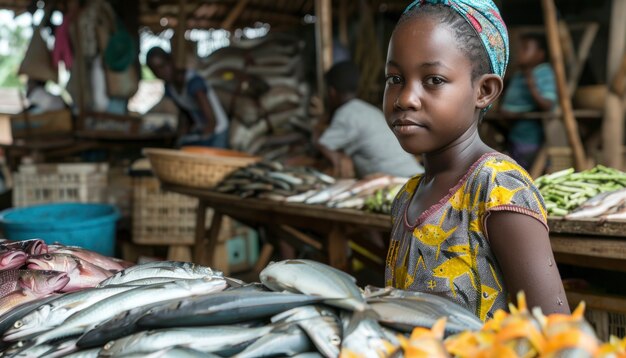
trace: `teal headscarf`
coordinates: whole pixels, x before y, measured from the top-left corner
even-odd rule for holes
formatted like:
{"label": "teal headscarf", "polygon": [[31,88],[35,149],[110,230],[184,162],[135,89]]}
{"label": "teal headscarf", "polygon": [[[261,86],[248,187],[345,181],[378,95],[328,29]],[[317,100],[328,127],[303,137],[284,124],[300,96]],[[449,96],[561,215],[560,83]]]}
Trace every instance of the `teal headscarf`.
{"label": "teal headscarf", "polygon": [[405,13],[416,7],[426,4],[440,4],[449,6],[457,12],[471,25],[481,40],[490,60],[491,69],[493,73],[498,75],[503,78],[509,59],[509,40],[506,25],[502,19],[498,9],[492,0],[415,0],[404,11]]}

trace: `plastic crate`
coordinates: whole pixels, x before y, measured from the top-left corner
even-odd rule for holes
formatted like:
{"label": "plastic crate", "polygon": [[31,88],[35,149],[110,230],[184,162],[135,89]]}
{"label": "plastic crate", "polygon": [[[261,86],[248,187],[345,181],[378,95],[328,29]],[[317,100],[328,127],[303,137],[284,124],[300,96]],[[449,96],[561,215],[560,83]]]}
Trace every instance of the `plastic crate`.
{"label": "plastic crate", "polygon": [[611,336],[616,336],[620,338],[626,337],[626,314],[591,308],[586,308],[585,317],[589,323],[593,326],[599,339],[603,341],[608,341]]}
{"label": "plastic crate", "polygon": [[61,164],[22,164],[14,174],[13,203],[14,207],[21,207],[39,204],[67,202],[90,203],[106,203],[106,196],[108,168],[108,164],[78,163],[65,163]]}
{"label": "plastic crate", "polygon": [[[161,191],[159,180],[151,176],[141,176],[132,178],[133,186],[133,207],[132,211],[133,243],[149,245],[193,245],[195,236],[195,223],[198,200],[184,195]],[[210,224],[212,214],[208,209],[206,224]]]}
{"label": "plastic crate", "polygon": [[257,231],[251,228],[234,221],[233,225],[231,238],[227,241],[228,261],[231,271],[236,272],[245,271],[251,269],[257,262],[259,255],[259,240]]}

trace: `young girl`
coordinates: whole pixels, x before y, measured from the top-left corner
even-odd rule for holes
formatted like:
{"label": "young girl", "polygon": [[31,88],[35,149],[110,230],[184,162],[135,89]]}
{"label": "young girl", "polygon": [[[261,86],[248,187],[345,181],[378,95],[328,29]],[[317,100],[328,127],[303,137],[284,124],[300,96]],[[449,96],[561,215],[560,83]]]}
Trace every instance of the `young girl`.
{"label": "young girl", "polygon": [[508,60],[508,35],[498,10],[491,0],[418,0],[409,5],[396,26],[389,44],[386,67],[386,86],[383,103],[386,120],[402,146],[409,153],[422,155],[426,173],[410,179],[395,200],[392,210],[393,229],[386,264],[386,285],[408,290],[429,292],[448,297],[472,311],[482,320],[489,319],[498,308],[506,309],[509,296],[523,290],[530,306],[540,306],[545,313],[569,312],[568,304],[551,249],[543,199],[527,173],[510,158],[491,149],[480,140],[478,126],[484,113],[502,92],[502,80]]}

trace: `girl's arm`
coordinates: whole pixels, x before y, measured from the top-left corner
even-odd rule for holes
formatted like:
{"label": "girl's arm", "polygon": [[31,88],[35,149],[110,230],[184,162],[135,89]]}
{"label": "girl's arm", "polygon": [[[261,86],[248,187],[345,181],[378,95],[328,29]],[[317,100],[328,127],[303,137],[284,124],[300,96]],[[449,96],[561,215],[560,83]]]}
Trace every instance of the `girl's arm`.
{"label": "girl's arm", "polygon": [[561,279],[551,247],[547,228],[539,221],[527,215],[505,211],[491,213],[486,222],[489,242],[501,268],[506,286],[510,294],[514,297],[518,291],[524,290],[529,307],[540,306],[544,314],[557,313],[570,313],[569,307]]}

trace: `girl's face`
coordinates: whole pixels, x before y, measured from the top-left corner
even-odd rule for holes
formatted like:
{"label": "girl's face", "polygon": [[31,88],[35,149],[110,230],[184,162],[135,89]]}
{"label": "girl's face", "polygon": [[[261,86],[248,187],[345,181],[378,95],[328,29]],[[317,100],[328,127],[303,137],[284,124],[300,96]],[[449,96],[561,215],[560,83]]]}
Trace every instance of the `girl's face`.
{"label": "girl's face", "polygon": [[472,65],[467,56],[459,49],[453,32],[430,18],[419,17],[415,19],[410,19],[397,27],[390,41],[386,66],[386,84],[383,103],[385,118],[404,150],[414,155],[439,151],[451,146],[476,123],[478,116],[476,104],[478,92],[472,85]]}

